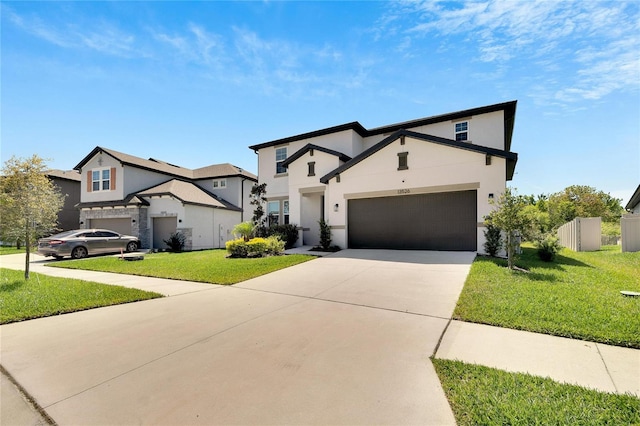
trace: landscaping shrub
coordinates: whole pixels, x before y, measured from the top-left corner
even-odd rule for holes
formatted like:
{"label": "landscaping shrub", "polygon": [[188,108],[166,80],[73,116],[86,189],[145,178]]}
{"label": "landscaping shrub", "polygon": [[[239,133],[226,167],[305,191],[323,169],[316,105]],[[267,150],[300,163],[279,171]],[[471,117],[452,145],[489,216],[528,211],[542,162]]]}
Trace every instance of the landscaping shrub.
{"label": "landscaping shrub", "polygon": [[231,257],[243,258],[248,256],[249,250],[247,243],[242,237],[237,239],[226,242],[225,246]]}
{"label": "landscaping shrub", "polygon": [[320,245],[323,250],[329,250],[331,243],[331,232],[330,227],[327,222],[323,218],[318,222],[320,226]]}
{"label": "landscaping shrub", "polygon": [[537,250],[537,254],[540,259],[546,262],[552,262],[561,248],[561,246],[557,237],[550,235],[548,235],[543,238],[539,240],[535,243]]}
{"label": "landscaping shrub", "polygon": [[253,238],[246,243],[248,250],[248,255],[256,257],[262,256],[266,252],[267,248],[267,243],[266,239],[262,238]]}
{"label": "landscaping shrub", "polygon": [[285,245],[284,241],[282,241],[280,237],[276,235],[274,235],[267,238],[266,241],[267,246],[266,249],[266,253],[270,255],[279,255],[283,253],[285,249]]}
{"label": "landscaping shrub", "polygon": [[274,235],[279,236],[282,241],[284,241],[286,250],[293,247],[298,239],[298,229],[297,225],[293,224],[280,224],[270,226],[267,230],[267,236],[272,236]]}
{"label": "landscaping shrub", "polygon": [[184,234],[180,232],[175,232],[170,235],[169,239],[163,240],[164,243],[168,246],[170,251],[175,252],[182,252],[184,249],[186,239]]}
{"label": "landscaping shrub", "polygon": [[484,235],[486,239],[484,246],[485,252],[494,258],[502,247],[502,239],[501,230],[495,226],[489,223],[484,231]]}
{"label": "landscaping shrub", "polygon": [[278,255],[283,253],[285,245],[283,241],[277,236],[276,235],[265,238],[260,237],[249,240],[248,242],[241,238],[229,241],[226,244],[226,249],[230,256],[234,258],[261,257],[268,255]]}

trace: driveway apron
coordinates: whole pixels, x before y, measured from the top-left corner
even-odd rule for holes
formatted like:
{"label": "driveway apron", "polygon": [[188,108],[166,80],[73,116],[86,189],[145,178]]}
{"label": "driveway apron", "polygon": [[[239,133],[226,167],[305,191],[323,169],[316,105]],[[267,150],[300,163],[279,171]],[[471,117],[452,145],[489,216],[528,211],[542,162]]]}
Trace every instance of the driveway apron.
{"label": "driveway apron", "polygon": [[366,250],[346,250],[228,287],[211,286],[211,291],[204,290],[158,299],[0,326],[2,366],[58,424],[456,424],[430,359],[450,317],[475,253]]}

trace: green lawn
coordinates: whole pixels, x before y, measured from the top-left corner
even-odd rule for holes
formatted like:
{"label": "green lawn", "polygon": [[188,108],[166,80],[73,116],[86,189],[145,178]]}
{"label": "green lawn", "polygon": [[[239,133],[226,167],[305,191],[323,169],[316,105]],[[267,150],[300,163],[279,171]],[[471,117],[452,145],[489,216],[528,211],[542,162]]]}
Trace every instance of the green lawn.
{"label": "green lawn", "polygon": [[0,246],[0,255],[7,255],[12,254],[25,253],[26,252],[24,248],[18,249],[16,247],[4,246]]}
{"label": "green lawn", "polygon": [[160,294],[134,289],[72,279],[52,277],[31,272],[29,281],[24,279],[24,271],[12,270],[1,268],[0,273],[0,324],[78,311],[87,309],[162,297]]}
{"label": "green lawn", "polygon": [[534,247],[524,247],[521,257],[516,264],[529,272],[508,271],[505,261],[487,257],[476,257],[454,312],[454,318],[471,322],[482,323],[622,346],[640,348],[640,298],[627,297],[620,294],[621,290],[640,291],[640,253],[621,253],[618,246],[605,246],[602,250],[595,252],[574,252],[564,248],[554,263],[546,263],[538,260]]}
{"label": "green lawn", "polygon": [[233,284],[314,259],[314,256],[302,255],[296,255],[276,256],[260,258],[227,258],[227,250],[207,250],[201,251],[178,253],[162,253],[146,254],[143,261],[123,261],[116,257],[111,256],[90,258],[81,260],[52,262],[48,266],[120,273],[219,284]]}
{"label": "green lawn", "polygon": [[640,424],[640,399],[629,395],[610,394],[571,385],[557,383],[550,379],[517,373],[511,373],[487,367],[463,363],[458,361],[434,359],[433,363],[453,411],[458,425],[619,425]]}

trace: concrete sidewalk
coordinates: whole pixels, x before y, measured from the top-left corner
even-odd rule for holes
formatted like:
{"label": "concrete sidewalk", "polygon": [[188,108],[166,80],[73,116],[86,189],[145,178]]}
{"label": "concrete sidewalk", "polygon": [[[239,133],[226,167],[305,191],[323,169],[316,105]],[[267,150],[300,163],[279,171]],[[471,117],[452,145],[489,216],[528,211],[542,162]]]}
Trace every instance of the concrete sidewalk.
{"label": "concrete sidewalk", "polygon": [[605,392],[625,394],[630,393],[640,397],[640,350],[620,347],[523,331],[457,321],[452,321],[449,325],[434,358],[457,360],[469,363],[482,365],[512,372],[526,373]]}

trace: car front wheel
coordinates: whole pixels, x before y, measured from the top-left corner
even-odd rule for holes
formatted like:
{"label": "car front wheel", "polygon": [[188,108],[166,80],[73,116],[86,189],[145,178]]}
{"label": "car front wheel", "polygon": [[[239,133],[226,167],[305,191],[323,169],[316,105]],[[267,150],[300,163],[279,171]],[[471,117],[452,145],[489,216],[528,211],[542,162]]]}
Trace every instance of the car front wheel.
{"label": "car front wheel", "polygon": [[71,254],[72,258],[77,259],[81,259],[87,257],[88,253],[86,248],[81,246],[74,248]]}
{"label": "car front wheel", "polygon": [[127,244],[126,249],[127,252],[133,252],[137,250],[138,248],[137,243],[132,241]]}

